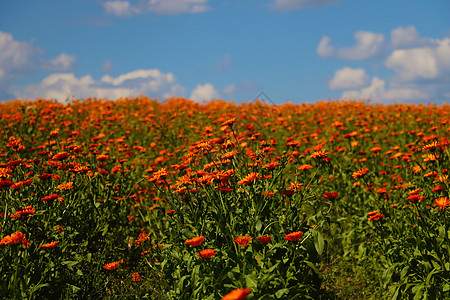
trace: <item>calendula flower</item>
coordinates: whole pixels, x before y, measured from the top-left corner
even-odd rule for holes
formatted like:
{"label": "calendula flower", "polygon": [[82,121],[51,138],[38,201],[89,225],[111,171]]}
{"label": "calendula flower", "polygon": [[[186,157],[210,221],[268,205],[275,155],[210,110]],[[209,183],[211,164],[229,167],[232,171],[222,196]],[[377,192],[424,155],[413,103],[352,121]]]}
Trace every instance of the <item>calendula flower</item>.
{"label": "calendula flower", "polygon": [[326,151],[317,151],[313,152],[310,156],[310,158],[326,158],[327,156]]}
{"label": "calendula flower", "polygon": [[29,215],[36,214],[36,213],[33,207],[32,206],[28,206],[26,207],[20,208],[17,210],[16,210],[15,214],[11,214],[11,218],[19,219],[28,217]]}
{"label": "calendula flower", "polygon": [[365,168],[361,168],[361,169],[355,172],[353,172],[353,175],[352,175],[354,179],[359,178],[357,177],[362,177],[369,172],[369,169]]}
{"label": "calendula flower", "polygon": [[12,170],[9,168],[0,168],[0,178],[7,178],[11,176],[12,174]]}
{"label": "calendula flower", "polygon": [[377,221],[385,217],[384,214],[380,213],[377,211],[373,211],[368,213],[367,212],[368,217],[368,221]]}
{"label": "calendula flower", "polygon": [[303,234],[303,232],[299,231],[297,232],[293,232],[289,234],[287,234],[284,238],[287,240],[294,242],[294,241],[298,241],[301,237]]}
{"label": "calendula flower", "polygon": [[251,183],[256,179],[259,177],[259,173],[253,172],[252,172],[242,179],[243,180],[238,181],[238,184],[241,185],[247,185]]}
{"label": "calendula flower", "polygon": [[200,236],[198,237],[194,237],[185,241],[185,244],[188,245],[195,247],[199,246],[203,241],[204,240],[204,236]]}
{"label": "calendula flower", "polygon": [[439,210],[443,210],[448,208],[450,204],[450,199],[446,197],[442,197],[435,199],[435,200],[433,205],[435,205],[439,207]]}
{"label": "calendula flower", "polygon": [[39,246],[39,248],[52,249],[57,246],[58,241],[53,241],[55,242],[52,242]]}
{"label": "calendula flower", "polygon": [[338,196],[338,192],[328,192],[330,193],[325,193],[324,192],[323,197],[329,200],[333,200],[337,198]]}
{"label": "calendula flower", "polygon": [[244,236],[239,236],[233,239],[240,247],[246,247],[248,244],[253,238],[254,237]]}
{"label": "calendula flower", "polygon": [[168,216],[172,216],[175,212],[175,210],[168,210],[170,211],[166,211],[166,213]]}
{"label": "calendula flower", "polygon": [[213,249],[206,249],[201,251],[196,255],[201,258],[208,259],[217,254]]}
{"label": "calendula flower", "polygon": [[415,194],[410,196],[406,199],[409,200],[412,204],[425,200],[425,197],[418,194]]}
{"label": "calendula flower", "polygon": [[142,279],[139,274],[135,272],[135,273],[132,274],[132,281],[136,282],[141,281],[142,281]]}
{"label": "calendula flower", "polygon": [[223,297],[222,296],[221,300],[242,300],[246,299],[247,295],[248,295],[251,293],[251,289],[250,288],[246,288],[244,289],[236,289],[227,294]]}
{"label": "calendula flower", "polygon": [[236,118],[232,118],[222,123],[222,126],[227,126],[232,127],[236,122],[237,121]]}
{"label": "calendula flower", "polygon": [[109,155],[105,154],[99,154],[101,155],[97,155],[96,158],[96,159],[101,161],[105,161],[109,160],[110,156],[109,158]]}
{"label": "calendula flower", "polygon": [[58,185],[57,188],[61,190],[67,190],[72,189],[74,188],[73,183],[74,182],[69,182],[67,183]]}
{"label": "calendula flower", "polygon": [[261,243],[265,244],[270,243],[271,239],[271,236],[265,236],[261,237],[257,237],[257,240]]}
{"label": "calendula flower", "polygon": [[120,263],[120,261],[114,261],[116,262],[111,262],[104,265],[103,268],[107,270],[115,270]]}
{"label": "calendula flower", "polygon": [[68,157],[69,155],[69,153],[67,152],[61,152],[59,153],[58,153],[51,158],[54,160],[62,160]]}
{"label": "calendula flower", "polygon": [[19,231],[10,235],[5,236],[0,242],[0,246],[9,244],[12,245],[18,244],[21,243],[26,246],[28,247],[29,243],[27,239],[26,240],[26,235]]}

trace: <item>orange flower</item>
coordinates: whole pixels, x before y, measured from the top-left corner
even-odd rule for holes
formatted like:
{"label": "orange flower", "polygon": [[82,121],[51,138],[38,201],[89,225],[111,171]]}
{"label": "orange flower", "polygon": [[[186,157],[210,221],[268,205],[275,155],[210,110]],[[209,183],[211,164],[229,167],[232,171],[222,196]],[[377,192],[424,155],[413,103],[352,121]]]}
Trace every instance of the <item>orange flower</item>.
{"label": "orange flower", "polygon": [[52,201],[57,199],[60,197],[56,194],[53,194],[46,196],[41,199],[44,202]]}
{"label": "orange flower", "polygon": [[313,152],[310,156],[310,158],[325,158],[327,157],[326,152],[327,151],[317,151]]}
{"label": "orange flower", "polygon": [[284,238],[287,240],[294,242],[294,241],[298,241],[300,239],[303,234],[303,232],[299,231],[298,232],[294,232],[286,235]]}
{"label": "orange flower", "polygon": [[336,199],[338,196],[338,192],[328,192],[330,193],[325,193],[324,192],[323,197],[327,199],[332,200]]}
{"label": "orange flower", "polygon": [[254,172],[250,172],[246,177],[239,181],[238,182],[239,185],[246,185],[251,183],[256,179],[259,177],[259,173]]}
{"label": "orange flower", "polygon": [[253,238],[254,237],[244,236],[239,236],[233,239],[240,247],[246,247],[248,244]]}
{"label": "orange flower", "polygon": [[213,249],[206,249],[201,251],[196,255],[201,258],[208,259],[217,254]]}
{"label": "orange flower", "polygon": [[109,270],[115,270],[119,264],[120,262],[121,261],[116,261],[114,262],[108,263],[103,266],[104,269]]}
{"label": "orange flower", "polygon": [[261,237],[257,237],[257,240],[261,243],[265,244],[270,243],[271,237],[269,236],[265,236]]}
{"label": "orange flower", "polygon": [[443,210],[447,208],[450,204],[450,199],[446,197],[442,197],[435,199],[433,206],[434,205],[435,205],[439,207],[439,210]]}
{"label": "orange flower", "polygon": [[300,166],[296,169],[301,170],[305,170],[314,168],[312,166],[308,164],[305,164]]}
{"label": "orange flower", "polygon": [[204,238],[204,236],[198,236],[200,237],[195,237],[191,239],[186,240],[185,243],[187,245],[193,246],[194,247],[198,246],[203,242]]}
{"label": "orange flower", "polygon": [[69,154],[68,152],[61,152],[59,153],[58,153],[51,158],[54,160],[61,160],[66,158],[70,155]]}
{"label": "orange flower", "polygon": [[58,241],[53,241],[55,242],[51,242],[40,246],[38,247],[40,248],[52,249],[57,245]]}
{"label": "orange flower", "polygon": [[97,155],[96,158],[97,160],[104,161],[109,160],[110,156],[109,158],[109,155],[105,154],[99,154],[101,155]]}
{"label": "orange flower", "polygon": [[132,274],[132,281],[136,282],[138,281],[142,281],[142,279],[139,274],[135,272],[135,273]]}
{"label": "orange flower", "polygon": [[20,208],[18,209],[15,214],[11,214],[11,218],[19,219],[21,218],[25,218],[32,214],[36,214],[36,213],[32,206],[26,206],[28,207]]}
{"label": "orange flower", "polygon": [[72,189],[74,188],[73,183],[74,182],[69,182],[67,183],[58,185],[57,188],[61,190],[65,190]]}
{"label": "orange flower", "polygon": [[359,178],[357,177],[361,177],[363,176],[369,172],[369,169],[365,168],[361,168],[359,171],[353,172],[353,175],[352,175],[354,179]]}
{"label": "orange flower", "polygon": [[3,238],[0,242],[0,246],[3,245],[9,244],[14,245],[20,243],[28,247],[29,243],[27,239],[26,240],[26,235],[19,231],[19,232],[8,235]]}
{"label": "orange flower", "polygon": [[247,289],[236,289],[232,291],[220,299],[223,300],[242,300],[246,299],[247,295],[248,295],[251,293],[251,289],[249,288],[245,288]]}
{"label": "orange flower", "polygon": [[369,218],[368,217],[368,221],[377,221],[385,217],[384,214],[380,213],[377,212],[379,211],[375,211],[371,212],[367,214]]}
{"label": "orange flower", "polygon": [[236,122],[237,121],[236,118],[232,118],[222,123],[222,126],[227,126],[232,127]]}
{"label": "orange flower", "polygon": [[12,174],[12,172],[10,168],[0,168],[0,178],[7,178],[11,176]]}

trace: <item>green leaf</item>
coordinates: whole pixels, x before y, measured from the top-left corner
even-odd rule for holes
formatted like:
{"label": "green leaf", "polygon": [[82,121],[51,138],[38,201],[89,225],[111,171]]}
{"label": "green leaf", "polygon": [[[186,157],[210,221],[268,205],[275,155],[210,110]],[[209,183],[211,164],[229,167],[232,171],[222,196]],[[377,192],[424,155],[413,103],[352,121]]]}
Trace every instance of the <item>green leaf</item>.
{"label": "green leaf", "polygon": [[255,227],[256,231],[260,232],[259,231],[261,230],[262,226],[262,222],[259,220],[258,220]]}
{"label": "green leaf", "polygon": [[283,295],[289,293],[289,289],[285,288],[283,289],[281,289],[276,292],[275,293],[276,298],[280,299]]}
{"label": "green leaf", "polygon": [[316,231],[315,232],[314,245],[316,250],[319,255],[322,254],[322,253],[324,249],[324,245],[325,245],[323,237],[320,232]]}
{"label": "green leaf", "polygon": [[244,275],[245,280],[246,282],[246,286],[251,289],[256,289],[257,287],[256,276],[252,274],[248,274],[250,275]]}

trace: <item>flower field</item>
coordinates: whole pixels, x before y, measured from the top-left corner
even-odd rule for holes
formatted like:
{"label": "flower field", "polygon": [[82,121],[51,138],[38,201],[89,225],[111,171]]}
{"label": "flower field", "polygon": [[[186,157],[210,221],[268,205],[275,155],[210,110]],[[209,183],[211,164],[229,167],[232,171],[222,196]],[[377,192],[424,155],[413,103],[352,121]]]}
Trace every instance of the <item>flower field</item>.
{"label": "flower field", "polygon": [[143,97],[133,99],[72,101],[67,105],[45,100],[0,103],[0,259],[0,298],[9,299],[370,299],[450,299],[450,229],[449,169],[450,106],[446,105],[379,105],[362,102],[334,101],[297,105],[289,103],[277,106],[257,102],[240,104],[218,101],[201,104],[180,98],[158,101]]}

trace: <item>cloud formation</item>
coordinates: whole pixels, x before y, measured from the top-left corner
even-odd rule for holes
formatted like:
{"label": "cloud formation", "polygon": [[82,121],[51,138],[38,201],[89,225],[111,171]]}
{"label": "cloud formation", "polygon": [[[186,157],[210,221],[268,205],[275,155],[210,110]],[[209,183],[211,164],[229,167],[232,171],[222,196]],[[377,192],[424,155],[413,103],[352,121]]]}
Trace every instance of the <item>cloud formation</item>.
{"label": "cloud formation", "polygon": [[324,6],[337,3],[341,1],[339,0],[273,0],[273,4],[272,8],[279,11],[289,11],[307,8],[310,7],[317,7]]}
{"label": "cloud formation", "polygon": [[203,85],[199,84],[198,84],[196,88],[192,91],[190,98],[192,100],[198,101],[199,102],[205,100],[207,101],[220,98],[219,92],[217,91],[211,83],[207,83]]}
{"label": "cloud formation", "polygon": [[74,98],[86,98],[90,97],[105,98],[114,100],[121,97],[135,97],[141,94],[145,94],[152,98],[158,98],[162,99],[184,95],[186,89],[177,83],[175,77],[170,73],[163,73],[156,69],[138,70],[123,74],[115,78],[108,75],[101,78],[101,80],[95,80],[89,75],[78,78],[73,73],[58,73],[52,74],[43,79],[41,83],[28,85],[25,89],[18,89],[13,92],[17,98],[24,98],[33,99],[37,98],[54,99],[60,102],[64,102],[69,99]]}
{"label": "cloud formation", "polygon": [[368,82],[369,78],[364,69],[360,68],[356,69],[349,68],[348,66],[344,68],[336,71],[333,78],[329,83],[329,87],[331,90],[342,89],[351,89],[358,88],[364,86]]}
{"label": "cloud formation", "polygon": [[109,14],[121,17],[129,17],[133,15],[142,14],[151,12],[152,13],[164,15],[173,15],[185,13],[201,13],[209,10],[210,8],[207,4],[208,0],[140,0],[134,5],[127,1],[118,0],[116,1],[107,1],[102,3],[106,13]]}
{"label": "cloud formation", "polygon": [[382,79],[376,76],[370,80],[364,68],[351,69],[347,67],[336,71],[329,83],[330,90],[343,90],[343,97],[356,99],[363,98],[370,98],[376,101],[388,102],[409,101],[415,101],[447,98],[450,93],[450,38],[445,38],[441,40],[428,38],[421,38],[414,26],[394,28],[391,32],[391,41],[384,41],[384,35],[371,32],[359,31],[354,35],[357,41],[354,47],[337,49],[330,45],[330,40],[329,36],[324,36],[318,45],[317,52],[320,57],[335,57],[345,60],[356,60],[363,61],[371,58],[382,59],[385,68],[394,72],[393,77]]}

